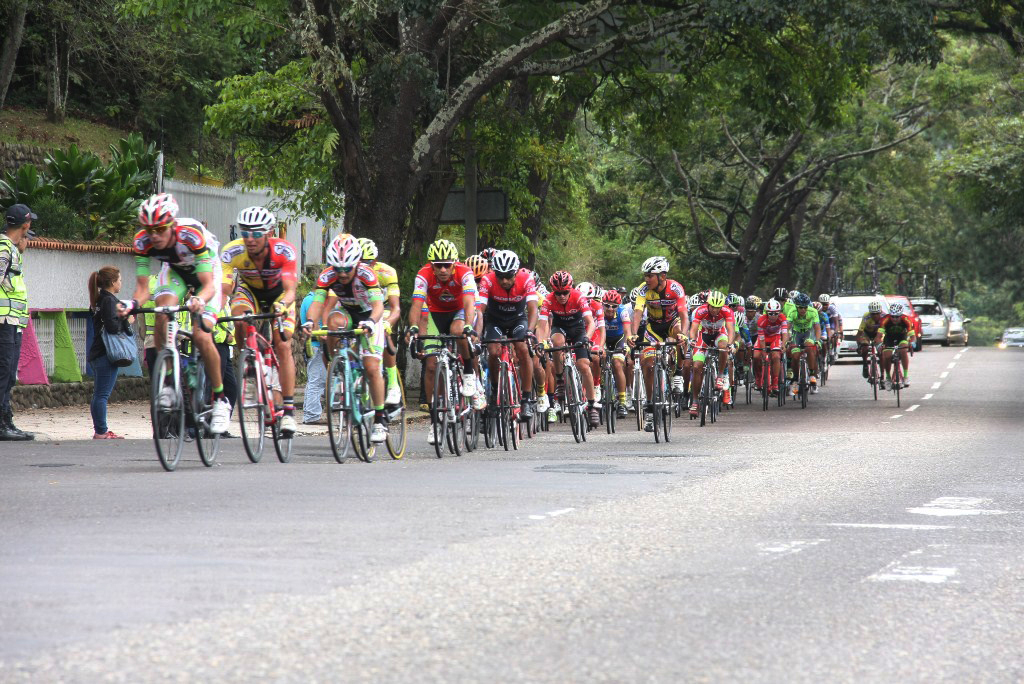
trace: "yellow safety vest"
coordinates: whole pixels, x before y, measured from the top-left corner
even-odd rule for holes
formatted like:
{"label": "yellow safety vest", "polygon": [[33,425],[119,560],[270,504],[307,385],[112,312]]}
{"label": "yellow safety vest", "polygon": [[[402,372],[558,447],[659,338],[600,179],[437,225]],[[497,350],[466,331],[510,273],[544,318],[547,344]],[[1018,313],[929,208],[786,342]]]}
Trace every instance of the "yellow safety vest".
{"label": "yellow safety vest", "polygon": [[13,242],[4,234],[0,234],[0,252],[7,251],[10,255],[10,263],[7,277],[0,281],[0,321],[16,325],[22,328],[27,326],[29,318],[27,291],[23,275],[23,262],[22,255]]}

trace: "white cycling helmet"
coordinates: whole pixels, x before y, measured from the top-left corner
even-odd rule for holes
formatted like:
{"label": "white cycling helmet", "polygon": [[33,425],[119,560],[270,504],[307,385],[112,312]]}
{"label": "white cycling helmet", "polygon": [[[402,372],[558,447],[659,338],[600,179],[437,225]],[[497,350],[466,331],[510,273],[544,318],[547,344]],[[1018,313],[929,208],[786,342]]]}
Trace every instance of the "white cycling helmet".
{"label": "white cycling helmet", "polygon": [[491,258],[491,269],[499,274],[504,273],[511,273],[515,276],[518,272],[520,267],[520,261],[517,255],[511,250],[500,250]]}
{"label": "white cycling helmet", "polygon": [[240,211],[236,220],[239,230],[267,233],[273,233],[276,220],[274,214],[262,206],[251,206]]}
{"label": "white cycling helmet", "polygon": [[176,219],[179,209],[177,202],[170,193],[160,193],[152,196],[146,200],[140,205],[138,217],[139,224],[144,227],[160,226],[168,224]]}
{"label": "white cycling helmet", "polygon": [[701,304],[699,294],[695,294],[690,296],[688,301],[688,305],[690,309],[697,309]]}
{"label": "white cycling helmet", "polygon": [[897,302],[891,304],[889,308],[889,312],[891,316],[902,316],[904,313],[904,307],[902,303]]}
{"label": "white cycling helmet", "polygon": [[585,297],[591,300],[594,296],[596,288],[592,283],[585,281],[577,284],[576,289]]}
{"label": "white cycling helmet", "polygon": [[794,289],[788,292],[788,298],[792,300],[796,298],[800,293],[798,290]]}
{"label": "white cycling helmet", "polygon": [[330,266],[337,268],[351,268],[359,264],[362,259],[362,247],[354,236],[350,234],[345,233],[337,236],[328,247],[327,252],[327,261]]}
{"label": "white cycling helmet", "polygon": [[666,257],[660,256],[655,256],[647,259],[643,264],[641,269],[644,274],[654,274],[667,273],[669,269],[669,263]]}
{"label": "white cycling helmet", "polygon": [[777,300],[773,298],[768,300],[765,304],[765,313],[781,313],[782,307],[781,303]]}
{"label": "white cycling helmet", "polygon": [[829,304],[831,300],[830,294],[824,293],[819,296],[818,301],[825,305]]}
{"label": "white cycling helmet", "polygon": [[882,309],[882,305],[880,301],[875,300],[868,303],[868,309],[869,313],[881,313]]}
{"label": "white cycling helmet", "polygon": [[641,285],[634,288],[630,291],[629,298],[632,303],[635,303],[638,298],[639,298],[642,291],[645,286]]}

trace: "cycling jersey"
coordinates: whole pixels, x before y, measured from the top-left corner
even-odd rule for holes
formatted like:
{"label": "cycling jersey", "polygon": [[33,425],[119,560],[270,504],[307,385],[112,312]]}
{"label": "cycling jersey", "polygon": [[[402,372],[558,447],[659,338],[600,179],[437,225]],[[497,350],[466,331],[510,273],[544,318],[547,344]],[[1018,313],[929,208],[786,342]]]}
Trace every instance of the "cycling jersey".
{"label": "cycling jersey", "polygon": [[694,315],[693,322],[700,326],[701,331],[708,332],[717,332],[724,331],[727,323],[733,323],[735,326],[735,318],[732,310],[727,307],[721,307],[717,313],[713,314],[707,304],[699,306]]}
{"label": "cycling jersey", "polygon": [[472,270],[460,262],[455,262],[454,267],[449,279],[444,282],[438,280],[431,264],[427,264],[419,270],[415,278],[414,289],[412,299],[418,299],[425,302],[427,310],[431,313],[453,313],[463,309],[463,295],[470,294],[476,295],[477,289]]}
{"label": "cycling jersey", "polygon": [[329,266],[320,273],[316,283],[317,291],[313,301],[324,302],[328,293],[333,293],[338,299],[338,306],[350,313],[355,321],[363,320],[372,309],[373,302],[383,301],[384,295],[375,272],[369,265],[361,263],[356,268],[356,273],[352,281],[346,284],[342,283],[336,270]]}
{"label": "cycling jersey", "polygon": [[750,337],[752,340],[757,338],[759,333],[759,315],[755,314],[753,317],[744,316],[744,320],[746,321]]}
{"label": "cycling jersey", "polygon": [[257,265],[247,251],[243,239],[234,240],[225,246],[220,258],[223,263],[223,283],[232,284],[236,272],[240,281],[251,289],[281,294],[284,280],[293,280],[297,279],[298,263],[297,251],[294,246],[286,240],[271,236],[268,240],[266,256],[261,267]]}
{"label": "cycling jersey", "polygon": [[396,269],[381,261],[377,261],[373,263],[372,267],[377,277],[379,285],[384,292],[384,296],[385,306],[387,303],[387,299],[392,296],[400,297],[400,291]]}
{"label": "cycling jersey", "polygon": [[520,270],[513,280],[511,287],[507,290],[501,286],[498,282],[496,273],[492,272],[486,274],[482,277],[479,285],[478,306],[484,312],[485,320],[508,321],[526,317],[527,304],[532,301],[537,302],[537,295],[535,283],[528,271]]}
{"label": "cycling jersey", "polygon": [[884,331],[885,344],[890,344],[894,341],[902,341],[914,336],[914,328],[913,323],[910,318],[904,315],[897,318],[890,315],[886,315],[881,319],[880,326]]}
{"label": "cycling jersey", "polygon": [[783,315],[776,316],[774,320],[765,314],[762,314],[757,321],[758,341],[763,344],[766,339],[773,339],[781,337],[782,334],[788,333],[789,329],[788,319]]}
{"label": "cycling jersey", "polygon": [[743,311],[733,310],[734,319],[737,336],[745,342],[749,344],[751,340],[751,334],[748,327],[747,320]]}
{"label": "cycling jersey", "polygon": [[821,336],[824,338],[831,332],[831,325],[830,320],[828,316],[824,311],[819,311],[819,323]]}
{"label": "cycling jersey", "polygon": [[838,329],[842,327],[842,317],[837,307],[834,303],[830,303],[825,312],[829,318],[833,322],[832,326],[834,330],[838,331]]}
{"label": "cycling jersey", "polygon": [[149,259],[152,258],[167,265],[179,275],[190,287],[198,289],[200,285],[196,274],[204,272],[213,272],[219,246],[218,241],[201,223],[192,219],[177,219],[174,227],[175,239],[169,247],[158,249],[154,247],[149,232],[142,230],[135,234],[134,249],[137,276],[146,277],[150,275]]}
{"label": "cycling jersey", "polygon": [[593,318],[590,302],[577,290],[572,290],[564,303],[559,302],[554,293],[549,293],[542,303],[540,313],[540,320],[551,320],[552,328],[560,328],[567,331],[572,330],[581,333],[586,329],[586,319]]}
{"label": "cycling jersey", "polygon": [[631,316],[628,303],[618,306],[614,315],[610,318],[606,316],[602,316],[605,322],[607,339],[610,340],[614,337],[622,336],[624,329],[624,324],[631,320]]}
{"label": "cycling jersey", "polygon": [[688,312],[687,299],[683,287],[675,280],[667,279],[662,293],[651,289],[645,284],[642,288],[637,298],[635,308],[638,311],[642,310],[647,312],[648,319],[651,323],[664,324],[671,324],[680,316],[686,316]]}
{"label": "cycling jersey", "polygon": [[881,325],[882,317],[877,320],[875,319],[873,314],[869,312],[863,315],[858,330],[858,335],[872,339],[876,336]]}
{"label": "cycling jersey", "polygon": [[[812,333],[815,325],[819,323],[819,318],[817,310],[808,307],[801,316],[797,311],[794,317],[786,316],[790,326],[790,330],[795,333]],[[792,309],[796,310],[795,305]]]}

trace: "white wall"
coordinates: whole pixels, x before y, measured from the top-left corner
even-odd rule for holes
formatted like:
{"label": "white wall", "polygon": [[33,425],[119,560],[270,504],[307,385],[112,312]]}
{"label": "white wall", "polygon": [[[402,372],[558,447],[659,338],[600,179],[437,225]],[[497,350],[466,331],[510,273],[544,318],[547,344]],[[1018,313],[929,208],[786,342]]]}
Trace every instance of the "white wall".
{"label": "white wall", "polygon": [[135,274],[134,256],[127,254],[61,251],[29,247],[24,254],[24,272],[30,309],[89,309],[88,286],[89,275],[103,266],[115,266],[121,270],[123,284],[120,298],[129,298],[134,290]]}

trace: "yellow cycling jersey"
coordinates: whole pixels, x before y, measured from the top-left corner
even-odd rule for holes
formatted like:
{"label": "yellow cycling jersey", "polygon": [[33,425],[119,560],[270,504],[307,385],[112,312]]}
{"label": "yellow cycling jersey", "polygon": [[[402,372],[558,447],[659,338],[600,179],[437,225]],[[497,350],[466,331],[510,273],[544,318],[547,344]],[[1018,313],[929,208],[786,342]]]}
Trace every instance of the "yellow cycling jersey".
{"label": "yellow cycling jersey", "polygon": [[385,295],[385,303],[388,297],[393,296],[400,297],[400,291],[396,269],[383,262],[378,261],[373,264],[373,269],[377,276],[379,284]]}
{"label": "yellow cycling jersey", "polygon": [[223,284],[231,284],[237,274],[241,282],[253,289],[270,291],[281,290],[284,280],[293,281],[297,279],[298,257],[295,247],[281,238],[269,237],[267,247],[267,254],[261,267],[257,267],[247,252],[243,238],[227,243],[221,254]]}

